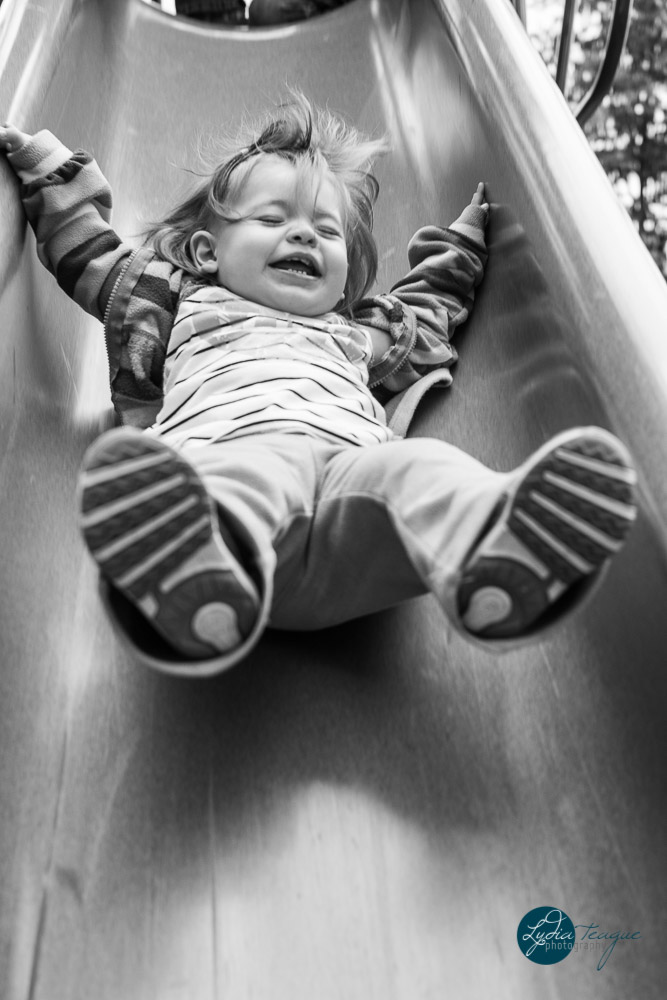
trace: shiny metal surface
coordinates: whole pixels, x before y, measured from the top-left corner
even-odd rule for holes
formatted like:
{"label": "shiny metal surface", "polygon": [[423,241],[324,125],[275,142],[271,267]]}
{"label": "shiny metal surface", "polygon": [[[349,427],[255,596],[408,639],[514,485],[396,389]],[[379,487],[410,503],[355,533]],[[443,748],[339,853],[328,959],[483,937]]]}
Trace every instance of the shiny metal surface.
{"label": "shiny metal surface", "polygon": [[[1,544],[0,805],[0,995],[8,1000],[269,1000],[415,1000],[423,998],[658,998],[664,979],[666,609],[667,465],[667,292],[510,6],[491,0],[352,2],[321,20],[252,34],[170,19],[135,0],[69,0],[51,5],[5,0],[0,9],[0,116],[28,129],[48,126],[70,145],[92,149],[114,185],[116,227],[128,236],[169,203],[196,135],[270,99],[287,80],[369,129],[390,131],[396,152],[382,163],[377,221],[383,287],[404,272],[407,238],[421,223],[451,221],[483,178],[493,205],[490,264],[473,319],[465,330],[454,388],[424,403],[416,432],[447,437],[498,469],[511,468],[551,434],[571,424],[602,423],[625,438],[640,464],[644,510],[630,543],[589,608],[541,645],[497,661],[451,635],[430,598],[320,635],[270,634],[248,662],[213,681],[189,683],[139,670],[118,646],[100,608],[94,571],[77,536],[74,479],[84,445],[109,422],[100,329],[66,300],[34,258],[9,169],[0,162],[0,379]],[[516,946],[516,927],[525,912],[541,904],[560,906],[577,922],[642,935],[620,943],[601,972],[598,952],[581,951],[546,969],[525,959]]]}

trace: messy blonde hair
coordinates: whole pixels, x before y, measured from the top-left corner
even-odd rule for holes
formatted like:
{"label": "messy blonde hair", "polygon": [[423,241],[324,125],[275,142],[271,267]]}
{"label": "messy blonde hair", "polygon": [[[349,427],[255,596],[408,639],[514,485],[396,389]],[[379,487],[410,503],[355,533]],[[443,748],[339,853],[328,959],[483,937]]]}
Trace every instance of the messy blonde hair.
{"label": "messy blonde hair", "polygon": [[194,193],[162,220],[148,227],[144,234],[146,241],[160,256],[199,280],[215,282],[215,277],[202,276],[190,252],[190,238],[199,229],[209,229],[220,220],[231,222],[239,220],[233,211],[234,202],[258,156],[278,155],[298,167],[299,180],[317,183],[327,170],[332,177],[341,200],[348,260],[348,271],[344,300],[339,312],[351,313],[355,303],[365,296],[376,279],[378,260],[376,244],[372,235],[373,209],[380,187],[371,170],[375,158],[387,149],[384,139],[375,140],[365,136],[328,111],[315,109],[301,93],[294,91],[289,102],[283,103],[258,121],[245,124]]}

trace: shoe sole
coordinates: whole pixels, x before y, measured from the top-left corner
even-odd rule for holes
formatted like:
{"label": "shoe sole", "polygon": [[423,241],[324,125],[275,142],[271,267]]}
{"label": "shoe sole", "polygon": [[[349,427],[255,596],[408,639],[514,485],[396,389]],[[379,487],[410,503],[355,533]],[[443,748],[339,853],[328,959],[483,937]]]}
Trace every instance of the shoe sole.
{"label": "shoe sole", "polygon": [[620,550],[636,516],[635,488],[637,480],[628,451],[614,436],[597,427],[565,432],[549,442],[525,464],[497,519],[477,543],[464,565],[457,595],[459,613],[467,630],[484,638],[508,638],[523,635],[576,582],[595,573]]}
{"label": "shoe sole", "polygon": [[102,574],[132,602],[177,652],[191,659],[206,658],[238,648],[258,618],[260,602],[253,582],[226,546],[218,528],[215,507],[195,469],[168,445],[136,430],[122,428],[103,435],[86,453],[79,483],[80,524],[85,541]]}

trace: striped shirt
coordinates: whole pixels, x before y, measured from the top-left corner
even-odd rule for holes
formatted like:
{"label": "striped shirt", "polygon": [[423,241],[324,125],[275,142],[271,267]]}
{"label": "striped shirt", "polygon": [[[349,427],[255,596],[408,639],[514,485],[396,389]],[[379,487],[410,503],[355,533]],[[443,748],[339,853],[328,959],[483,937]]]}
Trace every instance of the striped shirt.
{"label": "striped shirt", "polygon": [[223,287],[199,287],[180,303],[168,346],[165,367],[164,402],[151,431],[178,447],[219,442],[224,439],[273,432],[310,434],[329,441],[360,446],[382,443],[392,439],[384,410],[368,389],[372,345],[368,331],[333,312],[317,318],[295,316],[241,299]]}

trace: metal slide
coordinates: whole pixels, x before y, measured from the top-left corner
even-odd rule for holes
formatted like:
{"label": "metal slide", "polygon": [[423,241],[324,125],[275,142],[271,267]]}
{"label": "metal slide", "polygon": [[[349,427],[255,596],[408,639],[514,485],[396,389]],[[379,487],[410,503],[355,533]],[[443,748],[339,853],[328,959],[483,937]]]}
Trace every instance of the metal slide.
{"label": "metal slide", "polygon": [[[616,431],[634,451],[642,479],[642,513],[628,545],[587,607],[541,644],[498,660],[451,633],[432,598],[322,633],[268,635],[247,662],[212,680],[192,683],[138,668],[119,645],[99,603],[95,571],[78,536],[73,487],[85,445],[111,422],[100,328],[68,301],[36,259],[9,168],[0,162],[0,431],[2,668],[0,674],[0,995],[6,1000],[479,1000],[658,998],[664,984],[666,687],[667,683],[667,291],[507,0],[357,0],[317,20],[254,32],[205,26],[161,14],[136,0],[4,0],[0,9],[0,116],[30,131],[47,126],[71,146],[91,149],[114,185],[116,229],[130,236],[183,190],[195,136],[263,105],[291,81],[367,129],[389,131],[396,151],[381,164],[377,227],[383,288],[405,271],[407,238],[422,223],[451,221],[484,179],[492,204],[490,265],[473,317],[460,337],[461,358],[452,391],[431,394],[419,412],[415,433],[446,437],[497,469],[511,469],[551,434],[571,425],[600,424]],[[599,972],[604,949],[589,937],[560,963],[545,967],[523,957],[515,936],[523,914],[542,904],[562,908],[575,923],[641,937],[618,942]]]}

